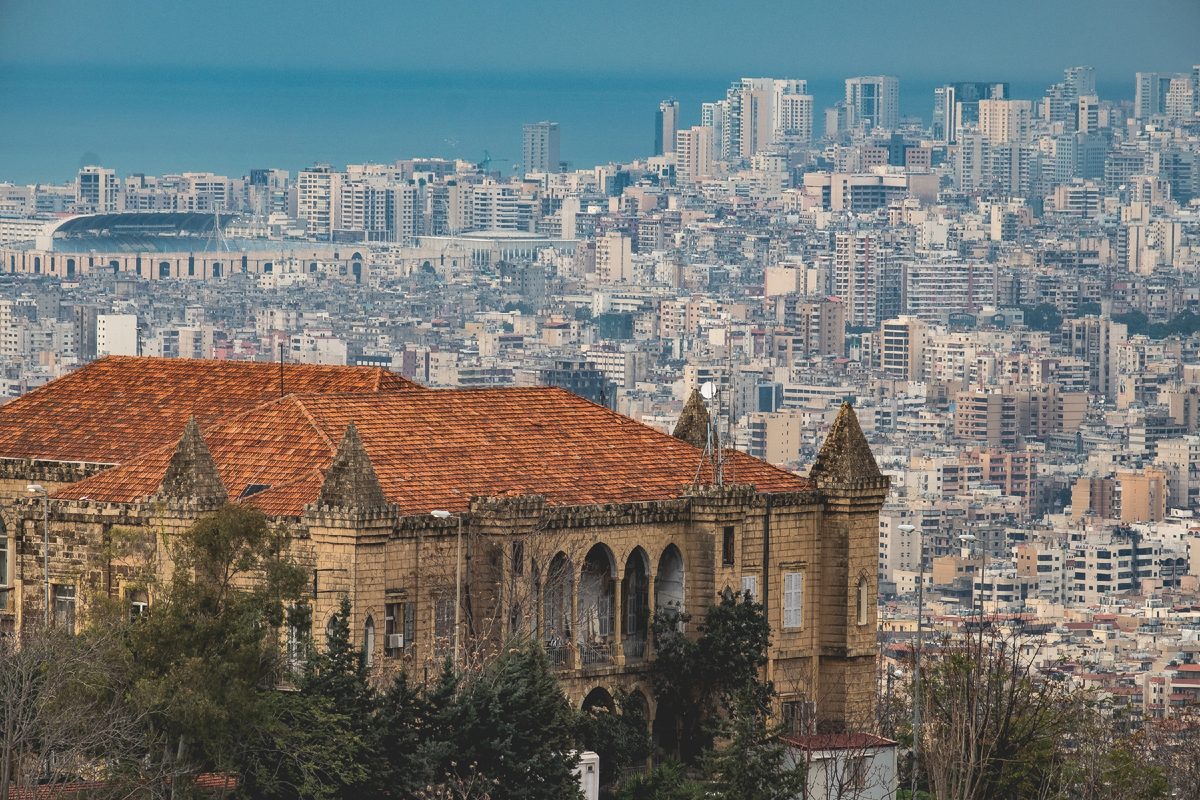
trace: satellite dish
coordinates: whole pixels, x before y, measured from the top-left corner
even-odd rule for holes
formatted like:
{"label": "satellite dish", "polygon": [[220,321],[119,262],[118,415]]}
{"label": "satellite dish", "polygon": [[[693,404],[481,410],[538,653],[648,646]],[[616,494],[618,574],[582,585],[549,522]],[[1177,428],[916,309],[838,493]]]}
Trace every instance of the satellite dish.
{"label": "satellite dish", "polygon": [[702,397],[706,400],[711,400],[714,395],[714,386],[712,382],[708,381],[701,385],[700,390]]}

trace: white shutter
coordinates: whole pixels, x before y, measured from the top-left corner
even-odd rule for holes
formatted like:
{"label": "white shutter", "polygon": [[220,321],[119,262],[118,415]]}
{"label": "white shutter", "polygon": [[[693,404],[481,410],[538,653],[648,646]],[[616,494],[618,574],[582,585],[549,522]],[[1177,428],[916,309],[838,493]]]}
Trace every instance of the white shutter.
{"label": "white shutter", "polygon": [[802,628],[802,591],[803,573],[784,573],[783,624],[783,628]]}
{"label": "white shutter", "polygon": [[741,580],[741,590],[744,596],[745,592],[749,592],[750,596],[753,601],[757,602],[756,576],[751,575],[749,576],[743,576]]}

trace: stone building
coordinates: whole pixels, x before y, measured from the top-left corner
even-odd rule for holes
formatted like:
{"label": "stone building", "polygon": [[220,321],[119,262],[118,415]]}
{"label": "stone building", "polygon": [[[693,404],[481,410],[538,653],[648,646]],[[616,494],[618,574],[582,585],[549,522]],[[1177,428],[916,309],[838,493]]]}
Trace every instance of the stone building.
{"label": "stone building", "polygon": [[[719,474],[704,451],[555,387],[434,391],[377,382],[365,392],[320,385],[315,372],[311,388],[202,415],[213,398],[201,390],[192,399],[170,389],[196,361],[124,359],[123,380],[134,386],[159,386],[163,395],[120,391],[116,371],[98,393],[109,410],[79,410],[90,403],[78,372],[0,409],[0,455],[10,594],[9,627],[41,623],[48,579],[56,624],[72,625],[75,608],[99,593],[153,606],[155,598],[132,589],[133,562],[105,557],[103,546],[116,527],[141,532],[146,551],[162,572],[168,559],[162,541],[228,501],[252,505],[292,530],[294,555],[313,572],[313,618],[318,642],[343,595],[353,606],[352,630],[378,672],[405,665],[415,674],[443,659],[454,641],[457,548],[461,529],[463,556],[460,635],[465,660],[485,660],[513,633],[533,634],[545,644],[574,703],[609,703],[618,687],[639,691],[652,720],[655,712],[649,677],[654,655],[646,618],[652,608],[679,609],[700,617],[722,592],[746,590],[764,605],[773,630],[767,672],[780,692],[784,717],[813,713],[832,728],[855,727],[871,718],[874,692],[878,514],[888,490],[850,406],[844,405],[807,480],[737,452],[725,454]],[[42,567],[42,498],[24,490],[38,480],[49,493],[50,569]],[[58,418],[73,420],[75,446],[40,442]],[[655,720],[664,750],[672,747],[672,725]],[[148,407],[171,408],[155,417]]]}

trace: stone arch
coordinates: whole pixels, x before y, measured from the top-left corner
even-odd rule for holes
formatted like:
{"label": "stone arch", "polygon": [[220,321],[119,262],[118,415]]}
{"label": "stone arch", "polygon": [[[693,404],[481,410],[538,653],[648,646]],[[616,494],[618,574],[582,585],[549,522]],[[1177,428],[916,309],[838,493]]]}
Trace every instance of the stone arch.
{"label": "stone arch", "polygon": [[663,551],[659,559],[655,585],[656,592],[655,605],[657,609],[683,611],[685,606],[685,565],[681,550],[672,542]]}
{"label": "stone arch", "polygon": [[572,596],[575,583],[573,566],[569,557],[561,550],[551,560],[543,577],[539,593],[541,608],[540,621],[540,633],[545,651],[555,666],[566,666],[569,662],[572,621]]}
{"label": "stone arch", "polygon": [[171,264],[167,261],[162,261],[159,263],[158,276],[161,279],[166,279],[171,277]]}
{"label": "stone arch", "polygon": [[41,273],[41,256],[34,256],[34,271],[36,275]]}
{"label": "stone arch", "polygon": [[262,273],[269,274],[273,273],[273,262],[265,262],[262,266]]}
{"label": "stone arch", "polygon": [[325,638],[324,642],[324,646],[327,650],[329,640],[332,636],[334,623],[338,615],[336,611],[330,614],[326,622],[324,633]]}
{"label": "stone arch", "polygon": [[622,632],[622,644],[626,662],[643,660],[646,656],[650,611],[649,602],[649,588],[650,562],[648,554],[641,546],[635,546],[627,558],[622,583],[621,601],[622,606],[619,624],[623,625]]}
{"label": "stone arch", "polygon": [[73,258],[71,259],[67,259],[66,270],[66,274],[68,278],[74,277],[76,270],[76,262]]}
{"label": "stone arch", "polygon": [[109,261],[109,265],[111,268],[114,275],[118,274],[120,270],[120,264],[118,260],[113,259]]}
{"label": "stone arch", "polygon": [[616,705],[613,696],[606,687],[600,686],[596,686],[590,690],[581,703],[581,710],[586,712],[593,708],[602,708],[611,713],[616,713]]}
{"label": "stone arch", "polygon": [[577,633],[581,665],[608,663],[612,657],[611,646],[614,639],[615,591],[616,563],[610,548],[602,543],[598,543],[590,549],[581,566],[578,588],[578,614]]}
{"label": "stone arch", "polygon": [[363,632],[363,649],[366,666],[370,667],[373,665],[375,645],[375,627],[373,619],[373,615],[368,614],[364,623]]}
{"label": "stone arch", "polygon": [[213,278],[222,278],[222,266],[221,262],[214,262],[211,266],[211,274]]}

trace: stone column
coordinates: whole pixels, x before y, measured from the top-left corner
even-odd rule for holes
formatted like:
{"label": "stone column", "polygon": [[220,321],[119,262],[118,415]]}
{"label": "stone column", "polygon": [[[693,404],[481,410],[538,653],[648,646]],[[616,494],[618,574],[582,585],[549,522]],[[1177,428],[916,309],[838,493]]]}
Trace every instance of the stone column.
{"label": "stone column", "polygon": [[655,575],[648,572],[647,577],[648,585],[647,598],[647,603],[650,616],[648,622],[646,650],[646,659],[652,661],[656,659],[656,650],[653,631],[653,623],[657,609],[655,591]]}
{"label": "stone column", "polygon": [[581,632],[578,611],[578,580],[573,576],[571,582],[571,610],[569,643],[568,644],[571,661],[570,667],[578,670],[580,666],[579,637]]}
{"label": "stone column", "polygon": [[625,663],[622,640],[622,630],[624,618],[622,601],[623,597],[621,572],[617,572],[614,578],[613,609],[613,639],[612,646],[613,650],[612,657],[613,663],[622,667]]}

